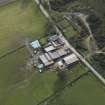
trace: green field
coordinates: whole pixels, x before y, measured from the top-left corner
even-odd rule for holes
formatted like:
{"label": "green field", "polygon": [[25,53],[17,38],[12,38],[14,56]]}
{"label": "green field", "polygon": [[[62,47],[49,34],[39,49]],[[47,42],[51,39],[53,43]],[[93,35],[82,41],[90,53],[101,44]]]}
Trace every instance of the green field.
{"label": "green field", "polygon": [[[38,72],[34,71],[31,73],[25,69],[24,65],[27,58],[26,55],[27,55],[26,50],[24,49],[22,49],[7,57],[6,57],[0,61],[0,67],[3,69],[0,72],[0,103],[4,105],[24,105],[32,105],[41,101],[45,98],[52,94],[54,90],[55,86],[54,85],[57,80],[57,76],[56,73],[50,72],[45,72],[41,74]],[[84,69],[83,71],[80,65],[75,66],[77,67],[72,68],[73,72],[68,72],[67,75],[71,77],[68,78],[68,81],[71,81],[79,75],[83,73],[84,73]],[[24,55],[26,56],[22,56],[23,55]],[[24,101],[25,100],[27,101]]]}
{"label": "green field", "polygon": [[0,56],[4,55],[7,52],[11,51],[11,49],[15,49],[19,46],[23,44],[24,44],[24,39],[29,36],[30,37],[34,38],[39,37],[44,34],[46,20],[42,15],[38,9],[33,1],[31,0],[30,1],[27,5],[23,4],[22,0],[16,0],[18,1],[11,4],[9,4],[5,6],[0,7]]}
{"label": "green field", "polygon": [[[49,72],[45,72],[41,74],[35,70],[29,71],[26,68],[26,63],[28,59],[28,53],[26,48],[21,48],[15,52],[4,57],[5,58],[0,59],[0,105],[35,105],[44,99],[52,94],[53,94],[55,88],[55,84],[58,79],[56,73]],[[0,23],[3,27],[0,27],[0,57],[8,52],[18,48],[20,46],[24,44],[23,41],[25,37],[27,37],[35,39],[44,35],[45,34],[45,30],[46,20],[40,12],[33,2],[28,4],[27,6],[23,8],[22,6],[22,2],[21,1],[17,1],[17,2],[7,5],[3,7],[0,7],[0,13],[1,11],[0,18]],[[79,75],[83,73],[84,73],[80,65],[75,66],[77,67],[71,69],[75,72],[69,72],[67,73],[68,77],[70,74],[70,78],[68,78],[68,81],[71,81]],[[42,41],[41,41],[41,42],[45,43]]]}
{"label": "green field", "polygon": [[[28,59],[28,54],[26,48],[21,48],[15,52],[4,57],[5,58],[0,59],[0,105],[35,105],[42,100],[53,93],[55,87],[54,85],[57,80],[57,76],[56,73],[49,72],[45,72],[42,74],[34,70],[30,71],[29,72],[26,68],[26,63]],[[0,27],[0,56],[1,56],[15,49],[24,44],[23,41],[25,37],[27,37],[35,39],[44,35],[45,31],[46,19],[42,16],[40,12],[34,3],[30,3],[23,8],[23,4],[20,0],[16,2],[5,6],[4,7],[0,7],[0,23],[2,27]],[[68,81],[73,79],[77,77],[79,75],[84,72],[78,64],[76,69],[75,67],[73,73],[69,72],[68,75],[70,74],[72,78],[68,78]]]}
{"label": "green field", "polygon": [[74,27],[71,22],[65,19],[57,23],[58,27],[65,32],[64,33],[64,34],[66,38],[70,39],[70,38],[75,36],[79,36],[79,33],[77,32],[78,31],[73,28]]}
{"label": "green field", "polygon": [[[62,82],[61,80],[60,82],[56,72],[49,72],[49,71],[41,73],[35,70],[31,70],[31,71],[26,69],[26,64],[29,55],[26,48],[22,48],[20,49],[19,49],[15,52],[4,57],[4,58],[0,59],[0,105],[36,105],[43,100],[51,95],[57,90],[60,88],[62,88],[70,82],[77,78],[79,76],[86,72],[85,67],[80,64],[74,65],[76,66],[71,67],[69,71],[66,71],[67,80]],[[24,39],[27,37],[34,39],[36,39],[44,35],[47,21],[38,9],[34,2],[30,2],[26,5],[23,6],[23,2],[20,0],[17,1],[11,4],[6,5],[2,7],[0,7],[0,27],[1,25],[0,29],[0,56],[1,56],[15,49],[24,44]],[[105,104],[104,100],[105,97],[103,93],[104,91],[101,84],[91,75],[91,76],[84,77],[82,78],[73,85],[72,91],[70,91],[71,87],[65,89],[63,94],[66,95],[63,97],[65,102],[67,98],[67,105],[70,105],[69,99],[69,95],[73,94],[71,98],[73,100],[72,103],[74,104],[73,102],[78,102],[78,104],[83,105],[89,105],[85,103],[85,101],[81,101],[82,98],[87,101],[88,100],[87,98],[89,97],[92,99],[88,101],[91,102],[92,100],[93,104],[92,105],[99,105],[98,102],[95,104],[95,98],[96,93],[98,94],[96,98],[97,100],[98,101],[104,103],[103,105]],[[42,44],[44,44],[46,40],[46,39],[41,40]],[[51,105],[59,105],[59,103],[57,104],[53,103],[55,104],[48,104]],[[82,97],[78,96],[79,93]],[[93,95],[90,97],[90,93],[91,94]],[[75,96],[76,98],[73,99]]]}
{"label": "green field", "polygon": [[[105,87],[101,86],[103,85],[99,83],[101,82],[96,81],[98,80],[92,75],[94,74],[89,73],[89,74],[83,77],[71,86],[66,87],[63,91],[59,93],[59,95],[54,97],[50,100],[48,100],[48,104],[46,105],[105,105]],[[43,105],[45,104],[40,104]]]}
{"label": "green field", "polygon": [[[0,25],[3,27],[0,27],[0,56],[1,56],[15,49],[24,44],[24,40],[26,37],[33,38],[33,39],[36,38],[43,36],[45,32],[46,20],[39,10],[38,9],[34,2],[30,2],[29,4],[25,5],[25,7],[24,8],[23,3],[21,0],[17,0],[16,2],[0,7]],[[28,84],[33,71],[27,71],[25,66],[28,59],[28,54],[26,49],[25,48],[21,48],[23,49],[18,50],[12,54],[10,54],[0,60],[0,105],[23,105],[29,105],[29,104],[33,105],[33,102],[34,98],[30,97],[30,90],[31,86],[30,84],[30,88],[26,88],[27,83]],[[46,76],[50,80],[51,76],[53,76],[53,74],[49,75],[50,77]],[[13,98],[14,98],[14,100],[10,99]],[[24,92],[26,92],[26,96],[25,94]],[[41,77],[44,78],[44,77],[45,76]],[[47,94],[46,92],[45,96]],[[39,96],[42,97],[44,96]],[[25,90],[24,88],[25,86]],[[31,102],[32,100],[32,104]]]}
{"label": "green field", "polygon": [[[59,88],[63,88],[67,83],[73,80],[79,76],[80,75],[84,73],[85,71],[81,65],[79,64],[78,64],[71,68],[71,70],[66,72],[67,80],[67,82],[58,81],[58,76],[57,78],[56,72],[44,72],[40,74],[39,72],[35,70],[31,71],[31,72],[25,69],[25,65],[27,58],[27,53],[26,49],[22,48],[24,49],[22,49],[18,51],[13,54],[6,57],[1,60],[0,61],[0,68],[2,68],[2,70],[0,70],[0,104],[5,105],[30,105],[28,104],[32,105],[35,104],[35,105],[49,96],[55,92],[55,88],[57,91]],[[69,72],[72,71],[74,72]]]}

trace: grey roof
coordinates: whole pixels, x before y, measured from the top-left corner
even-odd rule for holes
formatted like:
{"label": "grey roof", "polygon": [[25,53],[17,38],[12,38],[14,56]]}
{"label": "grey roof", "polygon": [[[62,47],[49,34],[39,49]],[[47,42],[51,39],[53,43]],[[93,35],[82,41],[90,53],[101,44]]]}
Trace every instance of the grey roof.
{"label": "grey roof", "polygon": [[63,59],[66,64],[69,65],[73,63],[78,61],[79,60],[75,54],[70,54],[72,55],[69,55],[64,58]]}
{"label": "grey roof", "polygon": [[55,47],[51,45],[52,46],[49,46],[43,49],[47,52],[55,50]]}
{"label": "grey roof", "polygon": [[45,55],[49,62],[50,61],[52,60],[52,59],[47,52],[46,54],[45,52]]}
{"label": "grey roof", "polygon": [[51,41],[55,41],[60,37],[58,35],[54,35],[50,37],[49,40]]}
{"label": "grey roof", "polygon": [[62,49],[57,50],[57,53],[61,56],[63,56],[67,54],[67,50],[66,52],[65,49],[61,48]]}
{"label": "grey roof", "polygon": [[57,59],[67,54],[67,50],[66,52],[62,47],[61,49],[55,50],[57,51],[49,52],[48,53],[51,57],[53,59]]}
{"label": "grey roof", "polygon": [[48,66],[54,63],[52,59],[51,61],[51,58],[46,54],[42,54],[44,55],[39,56],[40,59],[45,66]]}
{"label": "grey roof", "polygon": [[60,57],[60,56],[55,50],[55,52],[51,52],[47,53],[51,56],[52,59],[56,59]]}

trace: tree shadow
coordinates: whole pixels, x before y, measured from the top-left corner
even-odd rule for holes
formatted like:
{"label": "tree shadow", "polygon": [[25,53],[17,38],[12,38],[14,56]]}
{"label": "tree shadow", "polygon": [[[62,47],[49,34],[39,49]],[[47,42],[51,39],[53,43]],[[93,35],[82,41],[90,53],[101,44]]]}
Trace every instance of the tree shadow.
{"label": "tree shadow", "polygon": [[57,74],[57,80],[55,82],[54,86],[53,90],[54,88],[54,93],[55,93],[62,90],[65,86],[67,83],[67,76],[66,71],[58,71]]}
{"label": "tree shadow", "polygon": [[67,81],[68,79],[66,71],[59,71],[61,70],[57,71],[57,78],[54,85],[53,90],[53,95],[50,99],[49,101],[48,99],[47,105],[64,105],[65,104],[64,101],[61,96],[62,96],[62,91],[63,93],[62,89],[63,90],[67,84]]}

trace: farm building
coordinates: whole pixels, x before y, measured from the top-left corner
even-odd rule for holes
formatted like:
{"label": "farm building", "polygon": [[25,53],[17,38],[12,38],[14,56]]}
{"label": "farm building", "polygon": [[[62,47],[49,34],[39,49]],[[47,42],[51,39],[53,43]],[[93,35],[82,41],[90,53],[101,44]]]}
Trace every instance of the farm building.
{"label": "farm building", "polygon": [[48,53],[51,57],[51,58],[55,60],[63,56],[67,55],[68,52],[64,49],[62,48],[60,49],[59,49],[55,51],[52,52],[48,52]]}
{"label": "farm building", "polygon": [[68,65],[69,65],[78,61],[79,60],[75,54],[70,54],[72,55],[69,55],[63,58],[64,62]]}
{"label": "farm building", "polygon": [[56,49],[52,44],[51,46],[49,46],[43,49],[47,52],[52,51]]}
{"label": "farm building", "polygon": [[41,46],[38,40],[31,42],[30,44],[32,48],[36,49],[41,47]]}
{"label": "farm building", "polygon": [[[50,67],[48,66],[53,67],[54,65],[58,65],[56,66],[60,69],[65,69],[63,68],[67,67],[72,64],[78,61],[79,60],[75,54],[73,53],[72,52],[68,46],[63,42],[62,38],[58,35],[53,35],[55,36],[52,36],[47,40],[45,45],[43,46],[41,46],[38,40],[35,41],[31,43],[31,48],[32,46],[34,50],[37,50],[38,48],[37,54],[38,52],[37,58],[38,56],[39,64],[43,64],[43,67]],[[41,66],[38,66],[39,70],[41,70],[39,67]],[[40,48],[42,49],[39,49]]]}
{"label": "farm building", "polygon": [[44,65],[45,66],[49,66],[53,64],[54,64],[54,62],[47,53],[45,54],[39,56],[39,57],[42,62]]}

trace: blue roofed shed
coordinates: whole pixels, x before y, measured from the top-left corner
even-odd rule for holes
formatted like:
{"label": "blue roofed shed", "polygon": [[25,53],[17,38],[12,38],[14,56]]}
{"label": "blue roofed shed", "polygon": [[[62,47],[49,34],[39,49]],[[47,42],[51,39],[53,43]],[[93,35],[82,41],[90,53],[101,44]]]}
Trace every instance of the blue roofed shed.
{"label": "blue roofed shed", "polygon": [[38,40],[34,41],[30,43],[33,48],[36,49],[41,47],[41,46]]}

